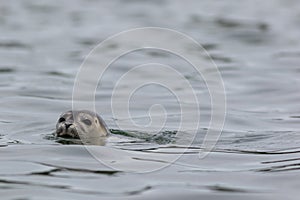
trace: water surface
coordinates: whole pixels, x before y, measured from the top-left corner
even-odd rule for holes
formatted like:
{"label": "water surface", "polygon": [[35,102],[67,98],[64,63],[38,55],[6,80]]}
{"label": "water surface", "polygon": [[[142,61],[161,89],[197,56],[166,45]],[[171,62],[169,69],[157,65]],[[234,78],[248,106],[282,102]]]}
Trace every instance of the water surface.
{"label": "water surface", "polygon": [[[2,199],[113,199],[123,198],[138,199],[180,199],[184,198],[195,199],[203,198],[216,199],[297,199],[299,186],[300,128],[300,77],[300,54],[299,29],[300,3],[295,0],[253,1],[190,1],[186,2],[166,0],[146,1],[97,1],[93,0],[55,1],[13,0],[0,3],[0,155],[0,192]],[[96,92],[96,109],[105,120],[113,133],[104,146],[90,146],[97,152],[103,152],[103,158],[115,164],[113,169],[98,161],[82,145],[64,144],[52,137],[57,119],[61,112],[71,108],[72,91],[76,73],[85,56],[100,42],[110,36],[124,30],[146,26],[155,26],[174,29],[189,35],[203,45],[219,68],[224,81],[227,97],[227,110],[225,127],[216,148],[205,159],[199,160],[198,156],[200,145],[209,125],[210,113],[210,98],[204,82],[192,69],[188,63],[169,53],[161,51],[145,50],[126,55],[114,62],[104,77]],[[174,138],[180,117],[180,109],[176,100],[170,92],[155,86],[146,87],[136,92],[131,101],[130,110],[132,116],[139,125],[149,123],[148,111],[152,104],[161,104],[168,112],[168,119],[163,131],[155,135],[150,132],[135,132],[134,127],[130,130],[119,130],[115,122],[119,120],[125,122],[130,119],[117,119],[113,118],[110,103],[112,89],[122,74],[138,64],[156,62],[171,65],[178,69],[198,90],[197,96],[201,99],[201,122],[193,146],[188,149],[184,146],[179,145],[179,141],[188,138],[191,130],[186,130],[186,138]],[[136,173],[128,172],[133,166],[142,171],[150,167],[159,167],[163,163],[166,167],[151,173]],[[178,161],[172,164],[168,159],[183,154]],[[152,76],[163,76],[154,72]],[[179,87],[177,92],[184,93]],[[124,94],[128,93],[125,87]]]}

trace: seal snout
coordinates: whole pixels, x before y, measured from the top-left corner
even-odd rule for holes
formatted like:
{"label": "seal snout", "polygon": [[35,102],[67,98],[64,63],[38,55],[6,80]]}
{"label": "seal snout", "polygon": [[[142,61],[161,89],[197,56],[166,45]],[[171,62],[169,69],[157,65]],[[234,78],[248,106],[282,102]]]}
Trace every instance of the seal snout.
{"label": "seal snout", "polygon": [[65,124],[66,130],[71,126],[74,124],[72,123],[70,123],[66,122]]}
{"label": "seal snout", "polygon": [[56,134],[58,137],[71,138],[78,138],[78,136],[76,128],[74,124],[74,121],[71,119],[66,120],[65,118],[60,118],[57,124],[56,133]]}

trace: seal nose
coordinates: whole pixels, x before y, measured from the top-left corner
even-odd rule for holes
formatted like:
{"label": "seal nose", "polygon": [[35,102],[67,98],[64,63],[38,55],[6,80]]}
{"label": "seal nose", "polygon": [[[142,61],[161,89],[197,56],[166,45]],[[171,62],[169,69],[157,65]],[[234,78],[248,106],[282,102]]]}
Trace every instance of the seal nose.
{"label": "seal nose", "polygon": [[68,129],[72,124],[73,123],[65,123],[66,129]]}

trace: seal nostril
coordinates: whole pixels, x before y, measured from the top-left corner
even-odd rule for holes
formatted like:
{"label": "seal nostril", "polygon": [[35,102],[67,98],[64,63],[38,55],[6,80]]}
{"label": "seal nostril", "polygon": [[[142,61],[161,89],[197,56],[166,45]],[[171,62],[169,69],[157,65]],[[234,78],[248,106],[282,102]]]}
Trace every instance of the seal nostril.
{"label": "seal nostril", "polygon": [[66,123],[65,125],[67,130],[72,124],[73,123],[71,123]]}

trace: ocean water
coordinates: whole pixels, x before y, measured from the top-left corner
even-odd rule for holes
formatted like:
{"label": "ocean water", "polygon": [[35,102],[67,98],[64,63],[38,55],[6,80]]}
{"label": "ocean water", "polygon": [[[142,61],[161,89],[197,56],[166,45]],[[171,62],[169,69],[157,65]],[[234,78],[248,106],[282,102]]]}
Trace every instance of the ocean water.
{"label": "ocean water", "polygon": [[[300,39],[300,2],[295,0],[259,1],[255,0],[235,1],[176,1],[170,0],[138,1],[134,0],[112,1],[83,0],[63,1],[13,0],[0,2],[0,186],[1,199],[170,199],[298,199],[300,159]],[[187,35],[202,45],[218,68],[224,83],[226,98],[226,113],[224,127],[215,147],[206,157],[199,159],[199,153],[211,119],[211,98],[206,83],[187,61],[169,52],[156,49],[143,49],[123,55],[113,62],[103,76],[95,91],[95,107],[113,133],[99,145],[81,145],[71,140],[55,138],[53,134],[58,117],[62,112],[72,109],[72,99],[74,84],[81,65],[91,50],[104,40],[123,31],[142,27],[160,27],[175,30]],[[139,88],[130,97],[129,106],[130,118],[114,116],[114,110],[122,110],[127,103],[118,99],[112,107],[113,90],[125,74],[138,65],[158,63],[174,67],[193,87],[199,100],[200,120],[198,129],[193,128],[195,105],[183,102],[187,106],[185,112],[187,124],[182,131],[178,133],[182,112],[177,96],[186,96],[188,92],[179,81],[169,74],[154,70],[139,72],[122,86],[117,95],[127,98],[135,85],[149,79],[161,78],[174,86],[173,92],[155,83]],[[164,126],[146,126],[151,122],[160,122],[162,116],[166,116]],[[171,38],[164,38],[165,44],[178,44]],[[206,64],[210,63],[209,56],[198,57]],[[117,43],[106,49],[118,49],[121,44]],[[188,53],[192,51],[187,47],[181,46]],[[126,124],[126,128],[119,127],[119,123]],[[104,58],[109,55],[98,55]]]}

